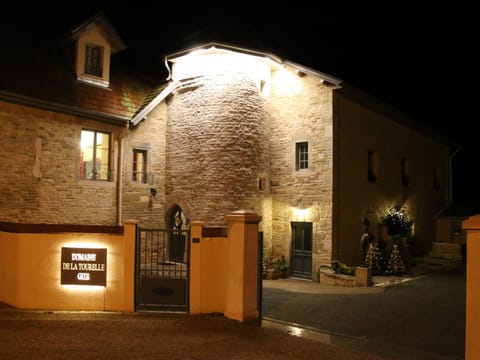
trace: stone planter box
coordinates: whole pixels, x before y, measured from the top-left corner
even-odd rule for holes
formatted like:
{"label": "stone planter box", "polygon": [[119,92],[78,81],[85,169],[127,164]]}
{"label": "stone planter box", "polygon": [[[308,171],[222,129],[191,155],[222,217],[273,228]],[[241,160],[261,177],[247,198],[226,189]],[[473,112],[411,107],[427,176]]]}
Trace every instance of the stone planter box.
{"label": "stone planter box", "polygon": [[335,273],[331,270],[320,270],[320,283],[329,285],[346,286],[356,286],[355,281],[355,277],[353,276],[341,274],[337,274]]}
{"label": "stone planter box", "polygon": [[326,269],[324,270],[320,270],[320,283],[329,285],[344,286],[349,286],[353,287],[358,286],[370,286],[373,284],[372,275],[372,269],[368,268],[361,267],[357,267],[355,272],[355,276],[334,273],[333,270]]}

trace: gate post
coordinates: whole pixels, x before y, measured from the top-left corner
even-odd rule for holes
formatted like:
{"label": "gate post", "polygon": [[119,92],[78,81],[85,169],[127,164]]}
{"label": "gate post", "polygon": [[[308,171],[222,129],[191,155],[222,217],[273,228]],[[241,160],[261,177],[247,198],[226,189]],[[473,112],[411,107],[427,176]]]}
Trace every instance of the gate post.
{"label": "gate post", "polygon": [[231,213],[225,217],[228,225],[228,247],[227,260],[225,316],[242,322],[259,318],[258,305],[258,254],[258,224],[261,220],[261,216],[252,211],[244,210],[238,210]]}
{"label": "gate post", "polygon": [[[200,242],[195,241],[195,242],[189,239],[191,241],[190,248],[189,273],[189,313],[196,314],[201,312],[201,246]],[[190,225],[190,239],[200,239],[202,235],[203,222],[199,221],[192,221]]]}
{"label": "gate post", "polygon": [[478,346],[478,335],[480,332],[480,288],[478,285],[480,281],[480,250],[480,214],[469,217],[461,224],[467,235],[466,244],[467,253],[466,258],[466,331],[465,354],[465,360],[471,360],[478,359],[480,355],[480,350]]}

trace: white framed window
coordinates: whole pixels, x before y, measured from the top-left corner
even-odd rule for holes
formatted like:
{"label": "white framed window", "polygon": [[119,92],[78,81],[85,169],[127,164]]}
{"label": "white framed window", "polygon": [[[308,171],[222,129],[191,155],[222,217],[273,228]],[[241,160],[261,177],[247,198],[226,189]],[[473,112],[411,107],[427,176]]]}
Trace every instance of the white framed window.
{"label": "white framed window", "polygon": [[99,46],[91,45],[86,45],[85,52],[85,66],[84,70],[85,74],[86,74],[98,77],[103,77],[103,47]]}
{"label": "white framed window", "polygon": [[85,180],[98,180],[109,181],[111,180],[110,169],[110,158],[111,136],[109,133],[93,130],[89,130],[83,129],[81,132],[81,142],[80,165],[80,179]]}
{"label": "white framed window", "polygon": [[147,183],[147,150],[134,148],[133,151],[132,174],[132,181],[139,183]]}
{"label": "white framed window", "polygon": [[308,146],[308,142],[297,142],[296,144],[295,157],[295,167],[297,171],[301,170],[305,170],[309,168],[309,161]]}

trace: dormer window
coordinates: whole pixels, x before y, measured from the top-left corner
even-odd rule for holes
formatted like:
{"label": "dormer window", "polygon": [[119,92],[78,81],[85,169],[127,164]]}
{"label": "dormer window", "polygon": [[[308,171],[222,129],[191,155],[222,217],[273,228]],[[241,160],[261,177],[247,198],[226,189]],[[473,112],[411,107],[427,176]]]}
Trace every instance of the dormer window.
{"label": "dormer window", "polygon": [[86,45],[85,54],[85,74],[100,77],[102,77],[103,51],[103,47],[100,46]]}
{"label": "dormer window", "polygon": [[75,71],[77,80],[85,84],[103,88],[108,88],[110,83],[110,69],[111,55],[116,53],[125,49],[125,45],[103,13],[100,12],[82,24],[72,30],[72,38],[76,41],[75,56]]}

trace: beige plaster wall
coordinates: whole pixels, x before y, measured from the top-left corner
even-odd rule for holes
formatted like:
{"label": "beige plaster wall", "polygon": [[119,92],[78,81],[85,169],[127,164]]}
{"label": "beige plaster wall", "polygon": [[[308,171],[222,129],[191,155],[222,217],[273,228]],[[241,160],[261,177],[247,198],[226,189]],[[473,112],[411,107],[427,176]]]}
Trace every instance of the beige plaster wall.
{"label": "beige plaster wall", "polygon": [[[22,309],[90,310],[107,311],[124,311],[131,312],[135,310],[134,303],[135,243],[135,223],[126,223],[124,230],[124,235],[69,233],[37,234],[0,232],[0,278],[2,286],[0,288],[0,301]],[[107,248],[107,283],[105,287],[101,286],[61,285],[61,247],[68,247]]]}
{"label": "beige plaster wall", "polygon": [[[358,264],[363,260],[360,251],[360,239],[363,232],[362,217],[369,218],[371,225],[370,230],[375,237],[381,236],[378,226],[380,219],[390,207],[395,205],[406,206],[409,216],[414,222],[414,253],[428,255],[435,237],[436,229],[435,215],[447,205],[449,184],[449,162],[447,146],[433,140],[393,121],[387,116],[372,110],[345,96],[341,92],[336,96],[335,105],[335,175],[338,181],[335,185],[335,194],[337,223],[335,227],[336,245],[334,256],[351,265]],[[367,150],[377,151],[378,157],[378,174],[376,183],[372,183],[367,180]],[[401,185],[401,158],[407,158],[410,164],[409,186]],[[439,168],[441,176],[441,190],[435,191],[433,185],[433,167]]]}

